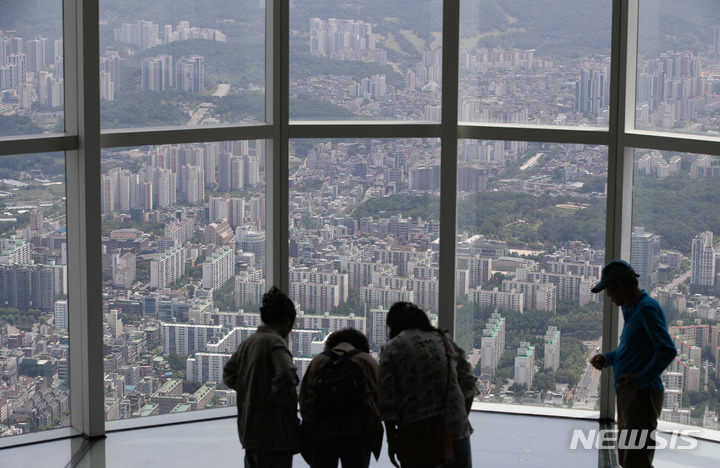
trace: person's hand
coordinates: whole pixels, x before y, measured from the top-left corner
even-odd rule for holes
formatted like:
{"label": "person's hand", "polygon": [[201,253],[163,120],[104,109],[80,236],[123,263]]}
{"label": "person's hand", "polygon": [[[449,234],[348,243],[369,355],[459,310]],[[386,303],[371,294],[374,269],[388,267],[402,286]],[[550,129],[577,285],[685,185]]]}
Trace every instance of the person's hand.
{"label": "person's hand", "polygon": [[391,462],[395,467],[400,468],[400,465],[398,460],[397,459],[397,453],[395,447],[394,440],[392,439],[388,439],[388,454]]}
{"label": "person's hand", "polygon": [[397,454],[395,442],[396,441],[397,429],[394,422],[390,422],[386,421],[385,423],[386,427],[386,431],[388,448],[388,453],[391,463],[396,467],[401,468],[397,459]]}
{"label": "person's hand", "polygon": [[620,376],[616,389],[617,393],[631,393],[637,391],[637,386],[635,382],[632,374],[625,374]]}
{"label": "person's hand", "polygon": [[595,368],[599,370],[601,370],[605,367],[607,363],[607,359],[605,355],[603,354],[595,354],[589,361],[591,365]]}

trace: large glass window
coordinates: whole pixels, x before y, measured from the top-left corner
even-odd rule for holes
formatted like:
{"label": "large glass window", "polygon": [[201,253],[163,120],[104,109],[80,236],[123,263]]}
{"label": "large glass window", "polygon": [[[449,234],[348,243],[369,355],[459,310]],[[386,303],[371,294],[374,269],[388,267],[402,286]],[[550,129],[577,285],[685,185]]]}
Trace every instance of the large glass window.
{"label": "large glass window", "polygon": [[101,184],[103,231],[103,320],[105,411],[108,420],[182,412],[234,405],[234,393],[222,384],[222,369],[237,345],[257,327],[257,309],[265,289],[265,140],[189,144],[171,144],[153,147],[109,149],[104,151]]}
{"label": "large glass window", "polygon": [[386,339],[386,317],[389,306],[398,301],[409,301],[417,304],[437,320],[440,193],[440,145],[437,139],[357,139],[353,140],[292,140],[290,159],[290,297],[299,304],[303,314],[298,320],[297,328],[307,328],[308,340],[324,338],[327,333],[349,326],[366,332],[373,351],[378,351]]}
{"label": "large glass window", "polygon": [[557,11],[545,2],[498,1],[491,5],[480,2],[461,2],[459,66],[459,120],[473,122],[532,125],[608,127],[610,96],[610,22],[611,2],[607,1],[575,3],[571,11]]}
{"label": "large glass window", "polygon": [[0,221],[0,437],[4,437],[37,432],[69,426],[70,409],[69,355],[70,337],[67,279],[67,246],[65,188],[65,162],[63,153],[17,155],[0,158],[0,195],[2,202]]}
{"label": "large glass window", "polygon": [[718,405],[717,372],[720,332],[720,273],[718,267],[718,233],[720,229],[720,219],[717,215],[720,193],[718,181],[720,174],[720,158],[716,156],[637,149],[635,153],[635,179],[631,262],[640,276],[640,284],[653,297],[659,301],[665,312],[671,334],[678,350],[678,356],[662,375],[665,391],[665,398],[661,419],[669,421],[716,429]]}
{"label": "large glass window", "polygon": [[333,0],[315,0],[308,2],[294,2],[290,15],[290,118],[294,120],[406,120],[439,121],[442,81],[442,11],[440,2],[416,2],[409,8],[407,2],[394,0],[380,2],[340,3]]}
{"label": "large glass window", "polygon": [[44,1],[41,9],[21,2],[11,4],[3,8],[0,30],[0,136],[36,134],[51,132],[64,132],[64,81],[62,15],[62,1],[58,0]]}
{"label": "large glass window", "polygon": [[138,128],[171,126],[188,127],[235,123],[251,124],[265,121],[265,1],[247,0],[233,3],[230,9],[225,1],[209,0],[198,4],[164,0],[150,2],[120,1],[100,1],[100,73],[101,123],[103,129],[134,127]]}
{"label": "large glass window", "polygon": [[[668,390],[662,418],[717,429],[718,303],[717,196],[720,22],[714,12],[667,0],[547,2],[455,2],[404,0],[327,1],[80,1],[84,14],[98,15],[98,31],[83,22],[73,3],[47,0],[36,2],[2,2],[0,24],[0,435],[5,436],[71,426],[92,438],[104,434],[105,421],[233,405],[233,394],[221,385],[222,366],[240,341],[255,330],[266,276],[288,291],[302,313],[290,343],[301,373],[314,351],[314,342],[342,325],[364,329],[375,352],[385,341],[385,312],[396,300],[411,300],[442,321],[439,262],[440,206],[456,206],[456,235],[442,265],[455,265],[455,335],[479,375],[482,401],[594,410],[609,418],[612,405],[598,405],[598,373],[586,361],[602,347],[602,327],[617,317],[602,314],[602,297],[589,293],[610,251],[615,256],[632,244],[631,261],[641,271],[643,286],[662,302],[681,354],[665,375]],[[442,59],[443,22],[459,28],[457,121],[441,120],[442,73],[456,75]],[[82,350],[104,359],[69,363],[69,337],[81,337]],[[629,107],[610,91],[610,69],[621,87],[636,77]],[[440,168],[457,172],[457,193],[440,198]],[[67,294],[66,277],[82,285],[103,281],[76,302]],[[68,83],[66,107],[63,62],[100,65],[69,69],[66,75],[100,87]],[[629,146],[636,147],[634,181],[618,161]],[[404,122],[400,125],[315,125],[327,120]],[[638,59],[629,72],[609,60],[625,53]],[[457,154],[440,154],[446,129],[458,145]],[[623,196],[607,206],[608,177]],[[628,132],[618,112],[629,108],[634,124]],[[631,19],[630,38],[611,19]],[[70,375],[76,383],[72,415],[68,405]],[[632,239],[605,238],[606,232],[632,232]],[[66,272],[67,257],[80,271]]]}
{"label": "large glass window", "polygon": [[456,339],[468,353],[476,375],[480,378],[481,401],[598,410],[599,373],[586,360],[602,347],[602,297],[589,291],[599,279],[604,262],[607,167],[607,148],[598,146],[549,144],[527,142],[460,140],[458,153],[457,258],[456,283]]}
{"label": "large glass window", "polygon": [[640,3],[635,118],[635,128],[673,133],[711,135],[717,136],[720,131],[720,82],[717,77],[720,66],[720,21],[707,21],[703,8],[687,8],[682,3],[657,0],[644,0]]}

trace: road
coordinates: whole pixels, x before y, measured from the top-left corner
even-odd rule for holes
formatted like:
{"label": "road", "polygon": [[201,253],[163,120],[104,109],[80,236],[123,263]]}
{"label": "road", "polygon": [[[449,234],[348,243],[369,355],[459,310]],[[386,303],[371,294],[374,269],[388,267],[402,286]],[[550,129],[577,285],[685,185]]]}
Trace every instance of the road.
{"label": "road", "polygon": [[[599,396],[598,390],[599,386],[601,372],[596,369],[588,362],[587,366],[582,375],[577,385],[576,391],[573,397],[575,401],[573,407],[581,409],[594,409],[597,400]],[[602,349],[602,337],[594,342],[584,342],[588,349],[586,356],[587,361],[594,355]]]}

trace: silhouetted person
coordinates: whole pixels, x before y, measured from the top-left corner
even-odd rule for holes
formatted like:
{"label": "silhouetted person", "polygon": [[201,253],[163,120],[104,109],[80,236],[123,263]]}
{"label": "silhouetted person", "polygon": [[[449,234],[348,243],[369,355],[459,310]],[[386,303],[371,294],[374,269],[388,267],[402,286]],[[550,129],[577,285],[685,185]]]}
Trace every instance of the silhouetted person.
{"label": "silhouetted person", "polygon": [[[382,445],[383,429],[376,405],[378,394],[378,365],[375,359],[369,355],[369,344],[365,334],[353,328],[346,328],[328,335],[324,352],[314,357],[303,378],[299,399],[302,419],[301,428],[302,453],[311,468],[336,468],[339,460],[344,468],[368,468],[372,453],[378,459]],[[322,379],[329,379],[332,386],[336,381],[341,390],[340,401],[318,401],[323,393]],[[348,361],[340,363],[340,357],[347,357]],[[334,364],[336,369],[327,369]]]}
{"label": "silhouetted person", "polygon": [[[617,407],[618,443],[619,464],[625,468],[652,467],[655,443],[649,433],[657,428],[657,420],[662,411],[664,391],[661,375],[677,354],[676,348],[668,332],[665,315],[659,304],[638,286],[637,274],[629,264],[622,260],[613,260],[603,268],[601,280],[591,291],[595,293],[605,290],[608,296],[617,306],[621,306],[624,320],[624,325],[617,350],[602,354],[597,354],[590,359],[590,363],[597,369],[613,366],[614,370]],[[632,438],[631,430],[639,430]],[[645,444],[641,443],[645,436]],[[629,447],[624,449],[619,446]]]}
{"label": "silhouetted person", "polygon": [[[456,462],[453,466],[460,468],[472,468],[470,436],[473,431],[468,416],[474,396],[479,393],[475,385],[476,379],[462,349],[444,333],[431,325],[426,312],[410,302],[396,302],[389,310],[386,321],[389,332],[389,341],[381,348],[379,361],[380,377],[380,394],[378,405],[381,416],[386,425],[389,454],[393,464],[397,466],[395,449],[393,445],[397,428],[444,412],[448,421]],[[443,335],[447,338],[450,354],[450,376],[446,402],[443,409],[444,390],[447,382],[448,360]]]}
{"label": "silhouetted person", "polygon": [[287,338],[295,322],[296,314],[293,302],[274,285],[263,297],[260,310],[262,323],[254,334],[243,341],[224,367],[223,380],[226,385],[237,392],[238,417],[237,422],[240,441],[245,450],[245,468],[271,467],[276,468],[291,467],[293,454],[299,452],[299,420],[297,416],[297,399],[296,388],[299,382],[291,353],[288,347]]}

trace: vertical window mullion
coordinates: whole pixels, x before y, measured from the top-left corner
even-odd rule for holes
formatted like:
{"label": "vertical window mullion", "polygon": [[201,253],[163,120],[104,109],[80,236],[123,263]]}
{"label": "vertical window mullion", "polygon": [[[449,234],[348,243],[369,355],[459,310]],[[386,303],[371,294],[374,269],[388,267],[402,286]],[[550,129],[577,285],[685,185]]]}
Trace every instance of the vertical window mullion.
{"label": "vertical window mullion", "polygon": [[104,420],[102,310],[100,196],[100,166],[99,47],[98,0],[74,0],[64,2],[64,58],[66,70],[66,132],[78,136],[78,149],[66,152],[68,251],[68,289],[69,309],[71,426],[88,438],[101,437],[105,433]]}
{"label": "vertical window mullion", "polygon": [[267,192],[266,197],[266,224],[267,254],[266,287],[276,285],[284,291],[288,290],[289,283],[288,230],[288,158],[289,144],[288,135],[289,49],[289,9],[286,1],[280,0],[268,0],[266,10],[266,120],[273,125],[273,138],[268,141],[266,154],[270,155],[266,163]]}
{"label": "vertical window mullion", "polygon": [[447,291],[438,297],[439,328],[450,330],[454,337],[455,325],[455,273],[456,263],[455,259],[456,245],[457,166],[458,130],[458,99],[460,4],[459,0],[445,0],[443,4],[442,35],[443,54],[442,59],[442,76],[443,80],[441,126],[441,175],[439,268],[438,291]]}
{"label": "vertical window mullion", "polygon": [[[637,40],[638,0],[614,0],[612,17],[611,74],[610,82],[611,90],[609,133],[607,205],[606,245],[605,256],[607,261],[618,258],[630,259],[630,248],[632,225],[633,149],[626,145],[626,134],[633,122],[635,102],[635,75]],[[615,349],[619,340],[620,323],[619,310],[611,301],[605,300],[603,311],[603,353]],[[605,372],[601,374],[600,391],[600,417],[604,419],[614,419],[615,408],[612,372]]]}

